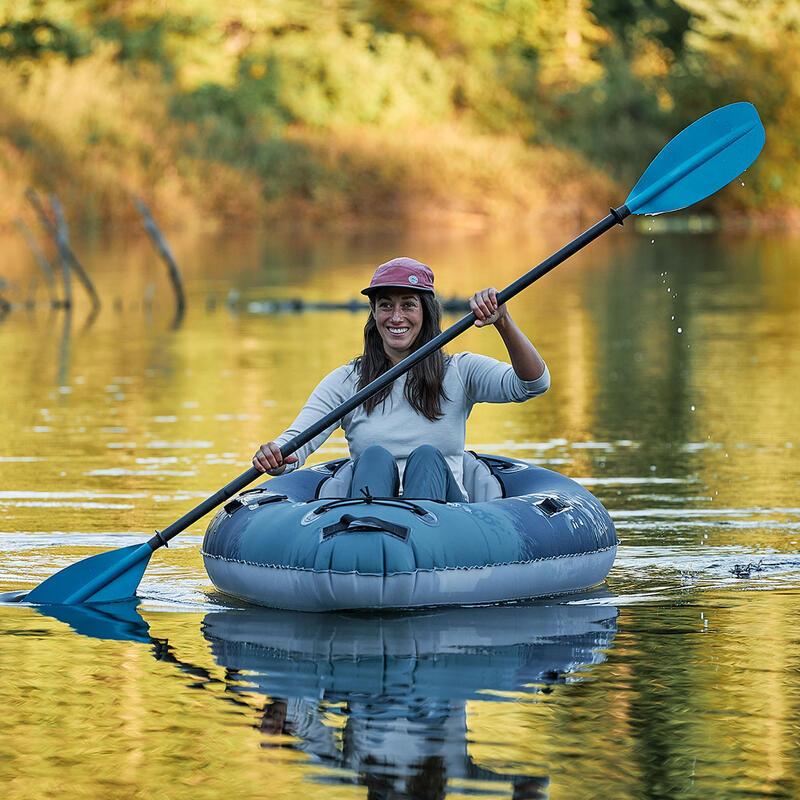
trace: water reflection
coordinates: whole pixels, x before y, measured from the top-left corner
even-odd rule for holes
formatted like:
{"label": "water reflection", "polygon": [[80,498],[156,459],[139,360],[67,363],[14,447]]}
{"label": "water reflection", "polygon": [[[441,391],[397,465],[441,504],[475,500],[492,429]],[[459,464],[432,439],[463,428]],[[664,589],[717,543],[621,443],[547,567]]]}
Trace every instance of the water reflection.
{"label": "water reflection", "polygon": [[[427,739],[448,735],[412,699],[462,709],[459,748],[475,761],[502,774],[550,775],[552,797],[798,797],[798,589],[800,582],[797,434],[799,424],[800,239],[784,237],[632,237],[620,231],[514,300],[514,317],[545,352],[555,379],[550,392],[534,404],[478,408],[470,418],[468,444],[481,452],[513,455],[578,478],[608,507],[624,542],[609,580],[623,614],[597,641],[614,649],[603,666],[590,640],[550,662],[557,680],[536,672],[534,653],[566,639],[523,638],[495,641],[506,623],[490,624],[488,641],[453,627],[450,649],[419,641],[422,617],[381,622],[382,636],[411,624],[418,651],[379,647],[333,658],[347,622],[308,619],[293,636],[318,642],[311,653],[280,634],[279,621],[261,622],[261,639],[228,637],[213,629],[221,615],[210,614],[206,640],[196,610],[209,611],[208,581],[198,552],[203,527],[187,532],[153,559],[142,584],[144,603],[118,625],[133,641],[91,641],[21,605],[3,606],[0,695],[8,746],[0,749],[0,781],[9,799],[71,790],[73,796],[156,796],[168,784],[174,798],[251,797],[259,792],[277,798],[365,795],[366,758],[344,753],[343,733],[382,730],[373,698],[416,721],[402,743],[423,743],[430,786],[444,773],[452,794],[499,791],[497,781],[458,786],[456,765]],[[90,329],[84,330],[85,299],[73,310],[71,331],[61,310],[15,311],[0,321],[0,373],[6,376],[0,435],[0,590],[27,588],[93,552],[140,542],[233,477],[259,442],[288,425],[318,379],[360,348],[360,323],[347,311],[254,315],[247,304],[273,298],[346,303],[387,254],[412,253],[435,265],[443,295],[463,295],[466,286],[507,284],[554,248],[527,239],[447,240],[432,229],[428,238],[319,239],[259,237],[176,238],[176,258],[187,271],[188,310],[181,330],[169,330],[170,291],[147,238],[79,243],[105,306]],[[261,733],[265,709],[301,725],[300,703],[311,706],[339,750],[328,762],[296,735]],[[25,242],[4,241],[8,300],[20,300],[12,286],[25,286]],[[466,332],[457,347],[502,357],[500,337]],[[408,793],[408,765],[380,768]],[[345,443],[334,436],[316,460],[335,458]],[[233,290],[239,293],[239,315],[228,313],[223,300]],[[99,622],[63,618],[81,633]],[[151,319],[141,300],[154,282]],[[588,670],[595,679],[564,687]]]}
{"label": "water reflection", "polygon": [[265,738],[263,747],[289,747],[309,755],[314,763],[326,768],[317,781],[366,785],[369,798],[444,797],[449,783],[478,792],[476,782],[511,782],[514,798],[541,798],[549,782],[547,774],[530,765],[517,772],[492,771],[477,764],[469,754],[468,701],[528,697],[551,692],[556,685],[580,679],[580,670],[603,661],[616,631],[617,610],[614,606],[577,604],[458,609],[406,616],[382,617],[333,614],[314,615],[267,610],[228,611],[207,614],[202,628],[218,664],[241,675],[236,691],[264,694],[267,698],[257,715],[257,728]]}
{"label": "water reflection", "polygon": [[203,690],[218,683],[225,701],[245,710],[266,751],[290,749],[310,757],[308,777],[320,783],[366,786],[368,798],[444,798],[448,790],[477,794],[497,794],[491,785],[512,785],[512,799],[545,797],[550,778],[544,765],[515,763],[506,768],[487,769],[472,758],[468,706],[469,701],[535,701],[538,696],[552,693],[558,685],[580,681],[586,668],[604,662],[617,630],[617,609],[614,605],[586,603],[451,609],[405,615],[310,614],[251,608],[207,613],[200,627],[218,666],[224,669],[224,680],[214,677],[213,670],[176,655],[168,640],[154,637],[138,609],[139,601],[79,606],[40,606],[37,612],[68,624],[76,633],[96,639],[150,643],[155,660],[172,664],[195,680],[188,687]]}

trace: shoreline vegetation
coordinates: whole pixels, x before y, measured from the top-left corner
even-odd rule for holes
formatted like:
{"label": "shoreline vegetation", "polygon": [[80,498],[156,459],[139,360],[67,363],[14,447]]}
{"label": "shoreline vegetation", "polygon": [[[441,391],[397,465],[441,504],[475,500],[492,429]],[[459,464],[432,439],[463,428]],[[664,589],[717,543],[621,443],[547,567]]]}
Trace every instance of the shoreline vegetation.
{"label": "shoreline vegetation", "polygon": [[0,15],[0,181],[0,230],[11,231],[17,218],[31,218],[24,194],[28,187],[60,196],[72,225],[91,228],[140,224],[133,198],[141,195],[165,229],[308,225],[353,228],[375,225],[434,226],[476,229],[569,221],[590,224],[610,198],[619,204],[655,152],[682,127],[715,107],[741,99],[755,102],[767,129],[767,147],[747,175],[697,209],[724,226],[770,228],[800,225],[798,83],[793,77],[800,68],[800,22],[790,0],[765,0],[755,8],[744,0],[730,0],[723,15],[701,0],[596,0],[491,2],[430,0],[348,0],[221,3],[203,0],[161,5],[142,0],[110,5],[100,0],[10,0]]}

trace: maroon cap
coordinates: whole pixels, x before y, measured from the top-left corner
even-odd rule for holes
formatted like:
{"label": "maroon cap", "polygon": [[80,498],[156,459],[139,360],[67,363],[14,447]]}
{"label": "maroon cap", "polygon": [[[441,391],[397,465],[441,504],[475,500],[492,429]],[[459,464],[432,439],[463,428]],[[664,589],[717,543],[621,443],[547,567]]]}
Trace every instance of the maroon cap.
{"label": "maroon cap", "polygon": [[400,257],[391,260],[379,266],[375,272],[369,286],[360,292],[368,296],[379,288],[408,288],[418,291],[425,291],[434,292],[434,276],[432,271],[427,265],[408,257]]}

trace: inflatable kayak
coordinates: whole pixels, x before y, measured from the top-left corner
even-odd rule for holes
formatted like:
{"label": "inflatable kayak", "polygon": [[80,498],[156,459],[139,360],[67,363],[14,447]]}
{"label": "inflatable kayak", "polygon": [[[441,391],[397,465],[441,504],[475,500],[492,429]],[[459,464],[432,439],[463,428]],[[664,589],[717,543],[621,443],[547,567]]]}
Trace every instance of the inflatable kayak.
{"label": "inflatable kayak", "polygon": [[352,467],[348,459],[329,462],[276,477],[230,501],[212,520],[205,535],[202,552],[207,572],[216,587],[224,593],[263,606],[308,611],[489,604],[577,592],[602,583],[612,566],[618,542],[613,522],[602,504],[577,482],[557,473],[514,459],[464,453],[464,484],[471,502],[451,503],[409,498],[346,498]]}

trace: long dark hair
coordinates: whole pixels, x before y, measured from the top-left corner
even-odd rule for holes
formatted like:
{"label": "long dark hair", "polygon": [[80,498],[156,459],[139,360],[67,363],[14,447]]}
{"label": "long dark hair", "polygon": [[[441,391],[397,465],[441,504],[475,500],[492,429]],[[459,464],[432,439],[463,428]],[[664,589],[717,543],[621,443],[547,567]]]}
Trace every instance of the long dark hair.
{"label": "long dark hair", "polygon": [[[443,414],[441,407],[442,401],[448,399],[443,384],[445,368],[444,352],[440,348],[413,366],[407,375],[404,393],[408,402],[416,411],[432,421],[440,419]],[[362,389],[393,366],[386,353],[375,321],[374,313],[370,313],[364,328],[364,352],[354,360],[354,367],[359,373],[358,390]],[[428,292],[418,292],[422,304],[423,314],[421,329],[411,348],[414,352],[441,332],[441,306],[433,294]],[[363,406],[368,414],[387,398],[393,388],[390,384],[364,402]],[[375,307],[374,298],[370,298],[371,312]]]}

